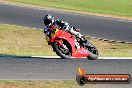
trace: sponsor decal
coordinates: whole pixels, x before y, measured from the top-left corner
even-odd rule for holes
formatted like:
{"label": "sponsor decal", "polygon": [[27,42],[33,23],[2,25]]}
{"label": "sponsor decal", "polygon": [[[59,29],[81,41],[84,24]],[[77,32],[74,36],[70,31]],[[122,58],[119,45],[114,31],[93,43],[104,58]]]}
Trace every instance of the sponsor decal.
{"label": "sponsor decal", "polygon": [[121,84],[126,84],[130,83],[131,79],[131,76],[128,74],[86,74],[85,70],[79,67],[78,72],[78,74],[76,76],[76,80],[79,85],[83,85],[87,83],[88,84],[92,83],[95,84],[95,83],[98,84],[96,83],[110,84],[118,84],[116,83]]}

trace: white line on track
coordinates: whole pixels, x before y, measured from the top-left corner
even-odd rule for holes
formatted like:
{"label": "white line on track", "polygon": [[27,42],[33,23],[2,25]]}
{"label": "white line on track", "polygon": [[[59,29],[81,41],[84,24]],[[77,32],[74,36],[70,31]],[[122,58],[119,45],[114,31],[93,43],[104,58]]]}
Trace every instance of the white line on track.
{"label": "white line on track", "polygon": [[[132,57],[100,57],[97,59],[132,59]],[[33,57],[35,57],[38,58],[36,57],[41,58],[61,58],[58,56],[30,56]]]}

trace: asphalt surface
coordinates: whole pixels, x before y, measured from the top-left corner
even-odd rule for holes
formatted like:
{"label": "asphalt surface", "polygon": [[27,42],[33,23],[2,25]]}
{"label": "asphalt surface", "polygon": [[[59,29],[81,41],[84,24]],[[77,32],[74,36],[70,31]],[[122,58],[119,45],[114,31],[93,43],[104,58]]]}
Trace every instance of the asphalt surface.
{"label": "asphalt surface", "polygon": [[[85,59],[81,60],[69,59],[49,58],[29,58],[15,57],[17,58],[11,57],[2,57],[1,55],[0,60],[0,80],[6,79],[24,80],[75,80],[76,78],[77,70],[79,66],[80,66],[85,69],[88,74],[128,74],[132,75],[132,64],[131,66],[132,60],[128,59],[124,60],[117,60],[119,59],[111,60],[112,59],[104,60],[105,59],[93,61]],[[114,84],[116,85],[110,84],[87,84],[82,87],[84,88],[104,88],[108,87],[106,88],[131,88],[132,84],[132,83],[128,84]],[[82,88],[81,86],[80,88]]]}
{"label": "asphalt surface", "polygon": [[115,19],[111,18],[98,17],[98,16],[85,15],[69,13],[59,12],[51,10],[41,9],[35,9],[23,7],[16,6],[4,4],[1,3],[0,6],[0,22],[5,23],[18,25],[23,26],[38,28],[43,28],[43,26],[42,19],[44,15],[48,14],[52,14],[56,17],[54,18],[58,18],[68,22],[71,25],[81,29],[81,33],[85,35],[87,35],[95,37],[108,39],[113,40],[123,41],[128,42],[132,42],[132,21],[124,20]]}
{"label": "asphalt surface", "polygon": [[132,75],[132,64],[131,66],[132,60],[127,59],[125,60],[117,60],[119,59],[111,60],[110,59],[104,60],[105,59],[95,60],[96,61],[92,60],[92,61],[87,59],[79,60],[71,59],[67,60],[69,59],[50,58],[33,58],[13,57],[0,57],[0,79],[56,79],[54,80],[61,79],[70,79],[74,80],[77,72],[77,68],[80,66],[84,68],[87,72],[87,73],[91,73],[108,74],[106,73],[113,74],[119,73],[117,74],[128,74]]}

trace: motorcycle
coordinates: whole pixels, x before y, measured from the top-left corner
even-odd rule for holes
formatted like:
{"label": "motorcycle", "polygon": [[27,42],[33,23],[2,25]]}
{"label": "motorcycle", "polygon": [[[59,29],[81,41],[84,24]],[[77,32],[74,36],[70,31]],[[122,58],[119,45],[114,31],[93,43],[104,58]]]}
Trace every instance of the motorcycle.
{"label": "motorcycle", "polygon": [[91,60],[96,60],[98,57],[98,51],[94,45],[92,45],[89,41],[89,45],[88,47],[84,47],[86,46],[82,43],[78,41],[81,41],[73,35],[65,31],[61,30],[58,29],[57,25],[53,25],[50,30],[50,33],[47,37],[46,35],[46,39],[48,43],[48,45],[51,45],[53,49],[54,52],[56,52],[56,54],[62,58],[66,59],[71,58],[87,58]]}

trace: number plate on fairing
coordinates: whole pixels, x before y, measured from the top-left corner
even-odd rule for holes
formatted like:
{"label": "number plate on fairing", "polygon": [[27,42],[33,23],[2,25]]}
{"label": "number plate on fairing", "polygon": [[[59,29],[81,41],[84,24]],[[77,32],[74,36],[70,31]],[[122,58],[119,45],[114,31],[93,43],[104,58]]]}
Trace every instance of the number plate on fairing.
{"label": "number plate on fairing", "polygon": [[57,27],[56,29],[52,29],[51,34],[50,36],[53,37],[55,33],[59,30]]}

